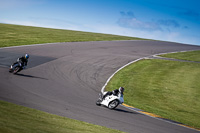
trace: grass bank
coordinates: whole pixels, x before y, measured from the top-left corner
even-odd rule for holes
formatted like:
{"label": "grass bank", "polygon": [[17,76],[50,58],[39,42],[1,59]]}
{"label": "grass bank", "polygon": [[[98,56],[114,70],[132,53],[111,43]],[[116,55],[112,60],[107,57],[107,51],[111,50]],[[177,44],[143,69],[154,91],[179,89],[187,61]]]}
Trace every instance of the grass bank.
{"label": "grass bank", "polygon": [[173,53],[161,55],[162,57],[173,58],[178,59],[191,61],[195,61],[200,62],[200,50],[196,51],[192,51],[186,52]]}
{"label": "grass bank", "polygon": [[47,113],[33,109],[28,108],[2,101],[0,101],[0,132],[3,133],[35,133],[39,132],[42,133],[103,133],[101,132],[110,133],[121,133],[121,131],[106,128],[101,126],[95,125],[80,121],[67,118]]}
{"label": "grass bank", "polygon": [[[183,123],[192,126],[196,128],[200,128],[200,81],[199,83],[200,75],[200,63],[192,63],[184,62],[170,61],[154,59],[147,60],[142,60],[128,66],[117,73],[111,80],[107,86],[107,90],[111,90],[119,87],[120,86],[124,86],[126,90],[124,96],[126,105],[127,104],[155,114],[159,115],[163,117]],[[200,52],[195,53],[194,57],[200,57]],[[184,52],[184,57],[190,57],[186,55],[192,52]],[[170,55],[171,57],[176,58],[179,54]],[[188,60],[194,60],[192,55],[192,58],[188,58]],[[168,57],[168,55],[164,56]]]}
{"label": "grass bank", "polygon": [[121,40],[146,40],[139,38],[122,36],[106,34],[95,33],[87,32],[76,31],[68,30],[54,29],[37,27],[25,26],[6,24],[1,24],[0,22],[0,47],[17,46],[21,45],[36,44],[48,43],[63,42],[71,42],[90,41],[102,41]]}
{"label": "grass bank", "polygon": [[[87,133],[94,132],[96,133],[107,132],[113,133],[121,131],[114,130],[80,121],[70,119],[50,114],[39,111],[32,109],[1,101],[0,102],[0,132],[7,133],[19,132],[21,133],[34,132],[60,133],[64,132],[73,133]],[[36,27],[25,26],[5,24],[0,24],[0,47],[17,46],[21,45],[38,44],[46,43],[63,42],[89,41],[100,41],[123,40],[146,40],[144,39],[113,35],[93,33],[77,31],[65,30],[55,29]]]}

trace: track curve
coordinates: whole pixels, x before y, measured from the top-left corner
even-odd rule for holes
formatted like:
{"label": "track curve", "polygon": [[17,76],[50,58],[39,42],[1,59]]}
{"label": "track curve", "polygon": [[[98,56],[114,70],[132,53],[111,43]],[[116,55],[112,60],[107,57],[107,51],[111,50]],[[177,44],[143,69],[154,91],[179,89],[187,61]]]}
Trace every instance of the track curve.
{"label": "track curve", "polygon": [[[110,110],[106,108],[96,106],[95,102],[102,87],[110,76],[120,67],[130,62],[139,58],[161,53],[188,50],[200,50],[200,46],[187,45],[183,44],[157,41],[104,41],[100,42],[81,42],[59,43],[44,45],[38,45],[7,48],[0,49],[0,100],[4,100],[10,102],[44,111],[62,116],[112,128],[127,132],[142,133],[186,133],[199,132],[194,130],[175,125],[149,117],[127,109],[123,107],[120,107],[115,110]],[[17,75],[8,74],[8,66],[19,56],[23,55],[25,53],[30,53],[30,58],[28,68]]]}

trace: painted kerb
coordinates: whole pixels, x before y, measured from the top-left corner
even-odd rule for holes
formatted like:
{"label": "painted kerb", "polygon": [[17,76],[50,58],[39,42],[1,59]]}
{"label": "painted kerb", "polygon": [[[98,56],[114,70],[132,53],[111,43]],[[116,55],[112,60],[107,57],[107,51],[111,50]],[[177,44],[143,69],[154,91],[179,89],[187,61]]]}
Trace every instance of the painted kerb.
{"label": "painted kerb", "polygon": [[[147,112],[129,105],[123,103],[121,106],[122,106],[129,109],[141,114],[143,114],[150,117],[157,119],[162,120],[166,122],[180,126],[194,130],[199,131],[200,131],[199,129],[194,128],[187,125],[182,124],[182,123],[170,120],[154,114]],[[144,59],[152,59],[148,57],[163,55],[163,54],[176,53],[181,52],[196,51],[194,50],[188,50],[186,51],[182,51],[170,52],[157,54],[146,57],[143,57],[135,60],[125,65],[120,68],[110,76],[103,87],[102,86],[101,92],[103,93],[105,91],[105,87],[106,87],[108,83],[114,75],[122,69],[129,65]]]}

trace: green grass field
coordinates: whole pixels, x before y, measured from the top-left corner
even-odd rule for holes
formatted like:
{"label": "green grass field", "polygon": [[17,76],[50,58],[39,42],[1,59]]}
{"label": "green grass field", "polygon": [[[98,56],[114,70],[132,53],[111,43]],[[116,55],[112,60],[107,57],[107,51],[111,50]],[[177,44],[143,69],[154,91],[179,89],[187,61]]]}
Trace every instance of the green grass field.
{"label": "green grass field", "polygon": [[121,131],[106,128],[101,126],[95,125],[80,121],[67,118],[51,114],[21,106],[9,103],[2,101],[0,101],[0,132],[3,133],[121,133]]}
{"label": "green grass field", "polygon": [[[200,128],[200,81],[199,83],[200,75],[200,63],[193,63],[172,61],[153,59],[146,60],[142,60],[128,66],[117,73],[111,80],[107,86],[107,90],[117,89],[120,86],[124,86],[126,90],[124,96],[126,105],[127,104],[155,114],[162,116],[162,117],[177,121],[192,126],[196,128]],[[176,58],[180,54],[184,54],[185,57],[189,57],[188,53],[190,56],[191,52],[186,52],[170,55],[165,55],[165,57],[171,57]],[[200,57],[200,51],[194,52],[192,58],[188,58],[188,60],[195,60]]]}
{"label": "green grass field", "polygon": [[185,52],[173,53],[161,55],[162,57],[173,58],[179,59],[183,60],[194,61],[200,62],[200,51],[189,51],[188,53],[187,51],[187,55]]}
{"label": "green grass field", "polygon": [[[200,64],[196,63],[192,63],[157,60],[143,60],[126,67],[126,68],[117,73],[108,85],[107,88],[111,90],[123,85],[126,89],[125,94],[125,103],[133,106],[162,116],[198,128],[200,128],[200,86],[199,78],[200,80]],[[72,133],[85,132],[120,132],[115,130],[109,129],[99,126],[50,114],[24,107],[0,101],[0,132],[10,133],[17,132],[23,133],[24,132],[68,132]],[[75,31],[44,28],[35,27],[4,24],[0,24],[0,47],[14,46],[45,43],[64,42],[87,41],[99,41],[122,40],[146,40],[144,39],[111,35]],[[167,57],[189,60],[200,61],[200,51],[195,52],[172,54],[163,56]]]}
{"label": "green grass field", "polygon": [[[107,132],[114,133],[119,131],[114,130],[99,126],[90,124],[84,122],[73,120],[66,118],[50,114],[16,105],[7,103],[0,100],[0,132],[5,133],[13,133],[17,132],[21,133],[34,132],[32,133],[39,132],[53,133],[62,132],[74,133],[93,132],[97,133],[100,132]],[[37,44],[48,43],[61,42],[96,41],[100,41],[123,40],[146,40],[144,39],[113,35],[93,33],[77,31],[64,30],[45,28],[36,27],[24,26],[5,24],[0,24],[0,47],[17,46],[22,45]]]}
{"label": "green grass field", "polygon": [[146,39],[136,38],[132,37],[120,36],[107,34],[103,34],[86,32],[67,30],[55,29],[36,27],[24,26],[16,25],[4,24],[0,24],[0,47],[17,46],[21,45],[38,44],[46,43],[65,42],[71,42],[90,41],[102,41],[121,40],[148,40]]}

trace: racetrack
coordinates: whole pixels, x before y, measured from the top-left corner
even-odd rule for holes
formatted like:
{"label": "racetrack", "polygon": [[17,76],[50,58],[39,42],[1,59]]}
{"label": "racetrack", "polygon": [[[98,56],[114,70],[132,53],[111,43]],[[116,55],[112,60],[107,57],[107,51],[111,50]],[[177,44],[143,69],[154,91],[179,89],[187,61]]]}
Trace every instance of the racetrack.
{"label": "racetrack", "polygon": [[[120,106],[115,110],[110,110],[104,107],[100,107],[95,105],[99,92],[109,77],[120,67],[130,62],[139,58],[161,53],[188,50],[200,50],[200,46],[187,45],[175,43],[155,41],[104,41],[100,42],[81,42],[59,43],[44,45],[38,45],[18,47],[0,49],[0,100],[6,101],[33,108],[62,116],[112,128],[127,132],[142,133],[194,133],[199,131],[179,126],[143,115]],[[8,67],[20,56],[25,53],[29,53],[30,57],[27,69],[22,71],[17,75],[15,75],[8,73]]]}

